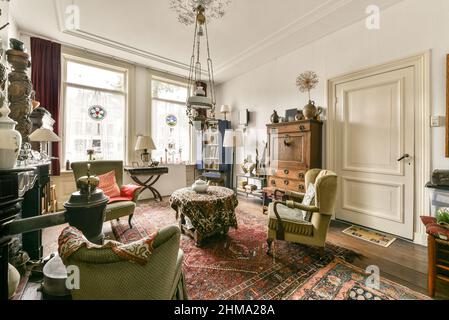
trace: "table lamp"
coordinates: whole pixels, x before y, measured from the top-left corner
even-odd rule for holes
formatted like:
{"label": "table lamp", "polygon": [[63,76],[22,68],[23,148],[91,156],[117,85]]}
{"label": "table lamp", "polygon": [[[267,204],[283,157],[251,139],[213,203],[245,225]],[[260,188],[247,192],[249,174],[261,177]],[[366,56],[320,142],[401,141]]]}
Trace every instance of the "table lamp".
{"label": "table lamp", "polygon": [[42,161],[46,161],[50,160],[50,156],[48,154],[48,143],[53,142],[60,142],[61,140],[52,130],[45,128],[40,128],[36,130],[29,136],[29,140],[33,142],[39,142],[40,144],[40,151],[41,159]]}
{"label": "table lamp", "polygon": [[226,122],[227,118],[226,120],[227,117],[227,114],[231,112],[231,109],[229,105],[222,105],[221,109],[221,113],[224,114],[225,120]]}
{"label": "table lamp", "polygon": [[153,140],[150,136],[138,136],[135,148],[135,151],[144,151],[141,155],[141,159],[144,164],[144,165],[153,167],[155,165],[154,164],[151,158],[151,153],[149,153],[153,150],[157,150]]}

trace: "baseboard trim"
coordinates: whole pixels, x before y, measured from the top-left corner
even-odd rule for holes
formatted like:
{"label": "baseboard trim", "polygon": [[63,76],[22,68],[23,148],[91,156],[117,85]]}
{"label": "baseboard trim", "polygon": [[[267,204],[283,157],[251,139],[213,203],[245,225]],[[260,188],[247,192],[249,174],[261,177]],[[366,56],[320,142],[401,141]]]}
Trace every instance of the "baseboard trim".
{"label": "baseboard trim", "polygon": [[414,236],[414,243],[420,245],[427,247],[427,234],[417,233],[415,231]]}

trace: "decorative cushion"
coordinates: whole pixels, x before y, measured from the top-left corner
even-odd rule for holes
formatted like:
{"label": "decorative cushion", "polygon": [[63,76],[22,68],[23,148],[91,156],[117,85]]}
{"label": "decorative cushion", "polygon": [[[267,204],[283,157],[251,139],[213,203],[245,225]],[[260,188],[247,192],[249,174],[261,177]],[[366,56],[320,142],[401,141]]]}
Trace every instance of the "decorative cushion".
{"label": "decorative cushion", "polygon": [[104,194],[109,197],[112,198],[119,197],[121,196],[121,192],[116,180],[116,176],[115,171],[112,171],[105,174],[101,175],[98,176],[99,180],[100,180],[98,188],[102,190],[103,190]]}
{"label": "decorative cushion", "polygon": [[426,227],[426,233],[430,235],[443,240],[449,240],[449,230],[441,226],[437,223],[437,219],[433,217],[423,216],[422,215],[421,219],[423,223]]}
{"label": "decorative cushion", "polygon": [[135,193],[139,190],[143,188],[142,187],[135,185],[125,185],[120,188],[120,196],[116,197],[110,197],[108,204],[117,203],[115,202],[133,201]]}
{"label": "decorative cushion", "polygon": [[[314,184],[310,183],[307,189],[307,191],[303,199],[302,204],[308,206],[312,205],[315,199],[316,190]],[[312,217],[312,213],[311,212],[303,211],[302,209],[302,220],[310,222]]]}
{"label": "decorative cushion", "polygon": [[118,256],[122,259],[137,263],[141,265],[146,265],[153,251],[153,243],[158,233],[156,232],[149,236],[135,242],[127,244],[123,244],[115,241],[108,241],[102,246],[93,244],[85,238],[81,231],[73,227],[68,227],[64,229],[59,237],[58,242],[59,246],[58,251],[63,261],[64,261],[76,252],[82,248],[86,248],[88,250],[97,249],[95,250],[110,249]]}
{"label": "decorative cushion", "polygon": [[[313,225],[309,222],[305,221],[301,219],[302,215],[301,210],[297,209],[291,209],[283,205],[277,205],[278,213],[282,220],[285,232],[288,233],[306,236],[313,236]],[[279,229],[278,228],[277,218],[274,212],[274,205],[272,202],[269,206],[269,229],[275,230]]]}
{"label": "decorative cushion", "polygon": [[133,199],[136,192],[142,188],[141,186],[133,185],[125,185],[120,188],[121,195],[119,196],[124,197],[129,199],[127,200],[131,200]]}

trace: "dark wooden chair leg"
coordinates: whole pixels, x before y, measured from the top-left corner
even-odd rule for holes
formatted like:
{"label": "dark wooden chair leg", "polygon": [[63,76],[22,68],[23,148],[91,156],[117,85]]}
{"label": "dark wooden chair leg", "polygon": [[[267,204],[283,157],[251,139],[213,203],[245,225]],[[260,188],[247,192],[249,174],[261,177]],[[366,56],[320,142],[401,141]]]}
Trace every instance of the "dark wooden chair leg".
{"label": "dark wooden chair leg", "polygon": [[436,242],[434,237],[429,235],[428,238],[428,293],[430,297],[434,297],[435,295],[436,272]]}
{"label": "dark wooden chair leg", "polygon": [[133,227],[132,222],[133,214],[129,216],[129,220],[128,220],[130,228],[131,230]]}
{"label": "dark wooden chair leg", "polygon": [[267,249],[267,255],[271,255],[272,252],[271,251],[273,240],[271,239],[267,239],[268,248]]}
{"label": "dark wooden chair leg", "polygon": [[325,254],[325,250],[324,247],[320,247],[319,250],[320,257],[323,258]]}

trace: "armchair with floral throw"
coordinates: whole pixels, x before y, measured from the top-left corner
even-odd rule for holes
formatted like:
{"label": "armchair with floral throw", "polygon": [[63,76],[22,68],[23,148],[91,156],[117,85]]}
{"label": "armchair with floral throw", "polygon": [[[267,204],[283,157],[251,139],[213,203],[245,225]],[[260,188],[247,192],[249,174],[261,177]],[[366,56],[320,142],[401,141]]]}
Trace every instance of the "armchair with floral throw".
{"label": "armchair with floral throw", "polygon": [[101,246],[89,242],[80,231],[72,227],[68,227],[63,230],[58,240],[60,256],[66,266],[76,266],[79,271],[79,286],[71,290],[72,298],[76,300],[188,300],[182,267],[184,254],[180,247],[181,230],[176,226],[171,226],[133,243],[124,244],[110,240]]}

